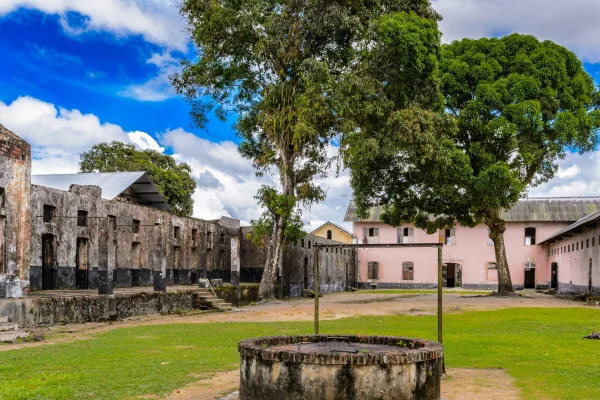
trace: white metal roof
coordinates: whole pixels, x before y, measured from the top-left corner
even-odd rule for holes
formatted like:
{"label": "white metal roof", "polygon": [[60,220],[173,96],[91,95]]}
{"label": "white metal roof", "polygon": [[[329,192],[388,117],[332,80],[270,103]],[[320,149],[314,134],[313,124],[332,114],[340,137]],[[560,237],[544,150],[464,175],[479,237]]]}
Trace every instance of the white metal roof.
{"label": "white metal roof", "polygon": [[169,210],[170,208],[161,194],[145,172],[140,171],[136,172],[85,173],[73,174],[32,175],[32,184],[65,191],[68,191],[73,184],[95,186],[102,188],[102,199],[112,200],[129,188],[134,192],[140,204],[147,205],[162,209]]}

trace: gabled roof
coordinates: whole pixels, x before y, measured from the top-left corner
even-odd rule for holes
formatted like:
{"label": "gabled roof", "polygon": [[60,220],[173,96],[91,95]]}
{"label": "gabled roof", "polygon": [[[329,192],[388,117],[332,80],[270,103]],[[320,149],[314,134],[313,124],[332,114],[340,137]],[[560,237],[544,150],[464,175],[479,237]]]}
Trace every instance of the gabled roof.
{"label": "gabled roof", "polygon": [[571,236],[572,233],[581,233],[584,227],[589,226],[594,226],[600,219],[600,211],[591,214],[584,217],[572,224],[556,233],[539,243],[540,245],[549,242],[553,242],[561,239],[566,236]]}
{"label": "gabled roof", "polygon": [[138,172],[85,173],[75,174],[33,175],[32,178],[32,184],[65,191],[68,191],[73,184],[95,186],[100,187],[102,191],[102,199],[111,200],[122,194],[130,187],[140,204],[166,210],[170,210],[170,208],[161,194],[145,172],[140,171]]}
{"label": "gabled roof", "polygon": [[[503,213],[504,220],[508,222],[574,222],[594,212],[600,211],[600,197],[558,197],[532,198],[523,199],[518,201],[513,208]],[[351,200],[347,209],[344,221],[359,222],[380,222],[380,217],[383,211],[383,207],[375,207],[371,208],[369,218],[360,220],[356,214],[357,207],[353,200]]]}
{"label": "gabled roof", "polygon": [[337,228],[343,232],[347,234],[352,237],[353,235],[352,233],[340,226],[330,221],[328,221],[326,222],[311,232],[311,234],[313,234],[320,229],[327,225],[331,225]]}

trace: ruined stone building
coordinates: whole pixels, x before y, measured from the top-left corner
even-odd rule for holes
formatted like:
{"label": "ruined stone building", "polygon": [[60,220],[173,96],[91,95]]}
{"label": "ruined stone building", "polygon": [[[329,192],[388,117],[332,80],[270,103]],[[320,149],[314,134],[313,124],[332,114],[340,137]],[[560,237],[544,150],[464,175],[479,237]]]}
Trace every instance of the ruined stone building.
{"label": "ruined stone building", "polygon": [[26,286],[30,262],[30,225],[31,221],[30,202],[31,148],[29,144],[8,130],[0,124],[0,297],[19,297],[23,295],[23,290]]}
{"label": "ruined stone building", "polygon": [[[146,173],[138,172],[31,176],[31,150],[27,143],[0,125],[0,163],[2,167],[0,178],[0,193],[2,204],[0,219],[4,228],[0,233],[0,297],[21,297],[26,287],[29,291],[97,288],[109,281],[115,287],[153,286],[155,290],[164,290],[167,285],[195,285],[199,278],[221,279],[225,282],[231,281],[233,263],[242,282],[260,282],[265,259],[265,249],[257,247],[246,238],[249,228],[240,228],[240,221],[226,217],[212,221],[178,216],[170,212],[168,205]],[[308,235],[295,243],[289,243],[285,252],[279,287],[281,296],[297,296],[312,285],[313,244],[332,242]],[[323,292],[337,291],[355,283],[354,250],[336,250],[322,256],[319,263],[320,287]]]}

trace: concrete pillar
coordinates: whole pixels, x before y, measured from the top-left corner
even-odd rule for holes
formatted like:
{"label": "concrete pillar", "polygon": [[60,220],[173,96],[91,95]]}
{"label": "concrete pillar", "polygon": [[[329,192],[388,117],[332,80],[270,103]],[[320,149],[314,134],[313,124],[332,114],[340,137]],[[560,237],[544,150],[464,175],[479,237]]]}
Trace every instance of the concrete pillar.
{"label": "concrete pillar", "polygon": [[231,237],[231,284],[237,287],[240,283],[240,241],[238,237]]}
{"label": "concrete pillar", "polygon": [[161,220],[161,224],[152,229],[158,229],[156,248],[157,255],[156,260],[158,267],[155,265],[153,272],[154,292],[162,292],[166,293],[167,289],[166,262],[167,264],[167,237],[165,231],[165,224]]}
{"label": "concrete pillar", "polygon": [[110,257],[109,252],[111,240],[111,234],[112,230],[110,226],[110,222],[109,218],[100,218],[100,224],[98,242],[98,295],[113,295],[113,267],[109,261]]}

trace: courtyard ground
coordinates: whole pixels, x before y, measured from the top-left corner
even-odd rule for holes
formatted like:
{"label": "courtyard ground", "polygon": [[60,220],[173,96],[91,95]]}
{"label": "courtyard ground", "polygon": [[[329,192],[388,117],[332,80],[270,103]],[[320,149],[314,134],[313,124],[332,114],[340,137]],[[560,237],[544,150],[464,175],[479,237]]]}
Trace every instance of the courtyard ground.
{"label": "courtyard ground", "polygon": [[[295,299],[255,306],[244,307],[245,311],[226,313],[199,313],[188,315],[138,318],[117,322],[59,326],[37,330],[46,336],[46,342],[0,345],[0,398],[13,399],[43,398],[56,399],[85,398],[118,399],[162,398],[179,399],[214,399],[234,390],[237,384],[239,359],[236,344],[240,339],[264,335],[311,333],[312,299]],[[596,372],[600,364],[600,342],[581,340],[582,336],[600,328],[600,310],[579,303],[530,292],[525,297],[501,298],[447,291],[444,297],[445,323],[445,343],[448,378],[443,381],[443,396],[451,400],[493,399],[600,399],[600,384]],[[401,335],[436,339],[436,295],[406,291],[378,292],[343,293],[325,296],[321,300],[323,333],[355,333]]]}

